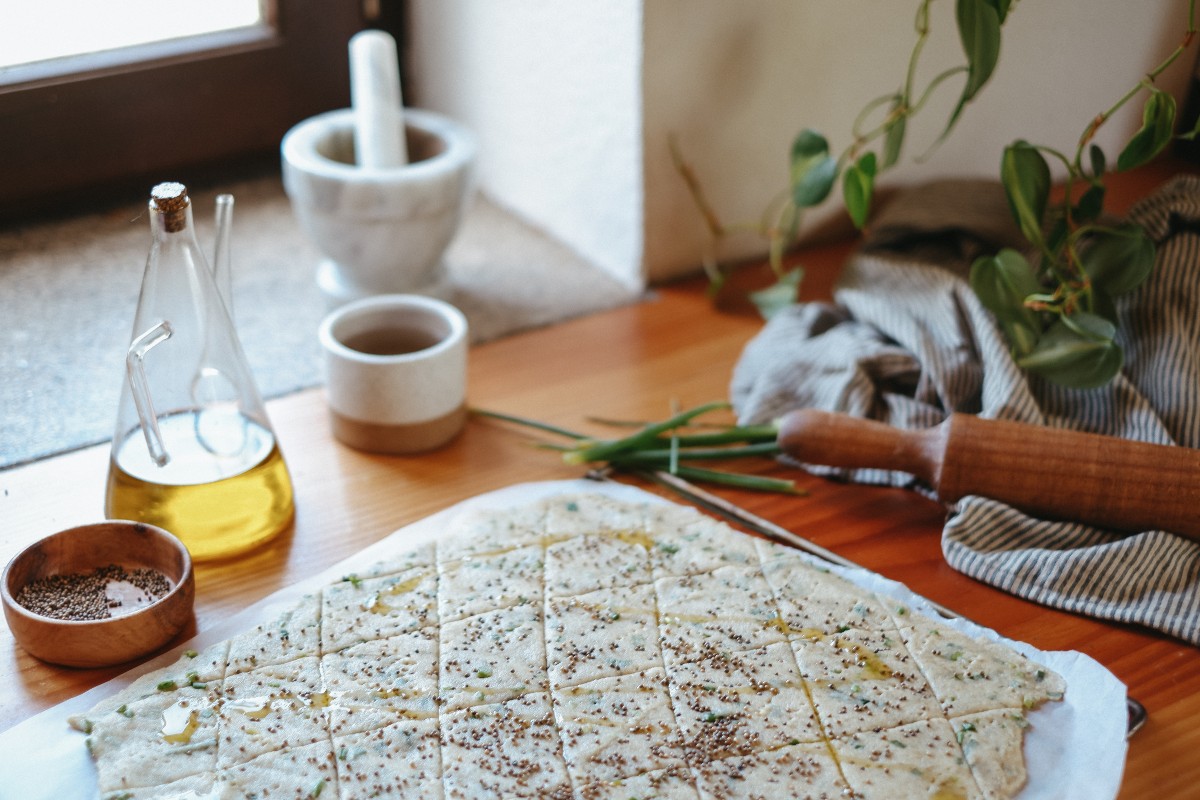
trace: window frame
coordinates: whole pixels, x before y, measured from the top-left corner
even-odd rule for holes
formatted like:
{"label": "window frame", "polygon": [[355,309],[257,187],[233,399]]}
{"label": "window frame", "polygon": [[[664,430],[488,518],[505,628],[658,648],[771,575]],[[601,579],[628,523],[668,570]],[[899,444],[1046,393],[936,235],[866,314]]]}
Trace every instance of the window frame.
{"label": "window frame", "polygon": [[266,22],[257,26],[0,69],[0,215],[11,216],[52,206],[66,208],[84,199],[92,203],[103,195],[145,190],[146,180],[191,180],[190,174],[252,160],[276,159],[280,140],[289,127],[313,114],[349,105],[348,39],[368,23],[361,0],[264,0]]}

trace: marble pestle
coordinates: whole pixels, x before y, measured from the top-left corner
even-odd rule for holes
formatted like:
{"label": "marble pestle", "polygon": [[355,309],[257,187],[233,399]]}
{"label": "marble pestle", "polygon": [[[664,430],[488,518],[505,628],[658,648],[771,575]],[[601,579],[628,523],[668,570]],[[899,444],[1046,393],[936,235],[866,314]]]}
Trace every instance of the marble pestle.
{"label": "marble pestle", "polygon": [[404,131],[402,94],[395,41],[388,33],[377,30],[364,30],[354,35],[350,41],[351,104],[354,111],[355,156],[357,165],[371,169],[388,169],[404,165],[408,162],[407,148]]}
{"label": "marble pestle", "polygon": [[313,116],[297,124],[282,138],[281,149],[284,187],[302,230],[315,242],[324,257],[316,267],[316,281],[330,309],[372,295],[409,293],[446,298],[451,290],[443,262],[444,251],[455,236],[471,192],[477,147],[473,133],[455,121],[431,111],[403,107],[394,40],[381,31],[365,31],[353,36],[350,45],[352,107]]}

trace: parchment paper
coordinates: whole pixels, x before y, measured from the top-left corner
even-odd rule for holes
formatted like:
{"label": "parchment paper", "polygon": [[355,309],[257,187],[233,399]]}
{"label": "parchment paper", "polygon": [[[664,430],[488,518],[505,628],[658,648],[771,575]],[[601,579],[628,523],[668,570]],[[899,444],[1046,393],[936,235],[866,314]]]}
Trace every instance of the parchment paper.
{"label": "parchment paper", "polygon": [[[280,591],[169,652],[91,690],[32,717],[0,735],[0,798],[28,799],[98,798],[95,773],[84,744],[84,735],[68,727],[68,716],[88,711],[99,700],[119,690],[147,671],[174,663],[187,648],[199,650],[248,629],[292,605],[298,597],[394,554],[399,554],[435,538],[451,517],[471,506],[504,508],[561,493],[602,492],[628,501],[666,501],[639,489],[615,483],[580,480],[521,484],[472,498],[403,528],[306,581]],[[1002,641],[1063,675],[1069,687],[1063,701],[1049,703],[1028,715],[1032,724],[1024,741],[1029,780],[1020,800],[1100,800],[1117,796],[1125,761],[1126,687],[1096,661],[1078,652],[1041,651],[964,620],[954,619],[945,622],[970,634]],[[848,570],[820,562],[862,586],[893,597],[939,620],[929,603],[900,584],[864,570]]]}

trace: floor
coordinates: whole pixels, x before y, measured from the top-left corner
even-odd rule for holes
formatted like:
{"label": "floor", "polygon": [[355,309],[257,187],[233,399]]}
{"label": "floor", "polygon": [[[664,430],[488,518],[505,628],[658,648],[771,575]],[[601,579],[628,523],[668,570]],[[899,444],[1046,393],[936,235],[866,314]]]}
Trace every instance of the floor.
{"label": "floor", "polygon": [[[129,337],[150,236],[144,207],[138,206],[53,221],[0,226],[0,454],[0,469],[111,439]],[[229,192],[236,198],[233,225],[234,317],[261,395],[270,399],[321,383],[320,353],[314,333],[327,308],[313,278],[321,255],[296,224],[277,174],[192,191],[196,223],[202,246],[211,248],[213,203],[216,193]],[[453,290],[450,300],[466,313],[475,343],[637,300],[639,294],[597,269],[569,249],[481,196],[477,196],[445,258]]]}

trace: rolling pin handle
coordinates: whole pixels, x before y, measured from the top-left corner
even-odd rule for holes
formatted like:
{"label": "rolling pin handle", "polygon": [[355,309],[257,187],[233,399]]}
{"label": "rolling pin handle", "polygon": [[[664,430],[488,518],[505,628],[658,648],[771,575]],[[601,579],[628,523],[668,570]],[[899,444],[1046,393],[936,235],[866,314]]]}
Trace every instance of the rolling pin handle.
{"label": "rolling pin handle", "polygon": [[797,409],[786,414],[780,419],[778,440],[784,453],[804,463],[854,469],[873,468],[896,470],[912,474],[936,489],[940,479],[948,434],[947,423],[923,430],[903,430],[881,422],[813,409]]}
{"label": "rolling pin handle", "polygon": [[778,440],[783,452],[802,463],[847,468],[876,468],[908,472],[932,486],[941,502],[951,504],[970,494],[990,498],[1042,519],[1075,521],[1117,531],[1167,530],[1200,542],[1200,449],[1135,441],[1059,428],[954,413],[936,427],[913,431],[898,429],[876,421],[810,409],[789,412],[780,419]]}

